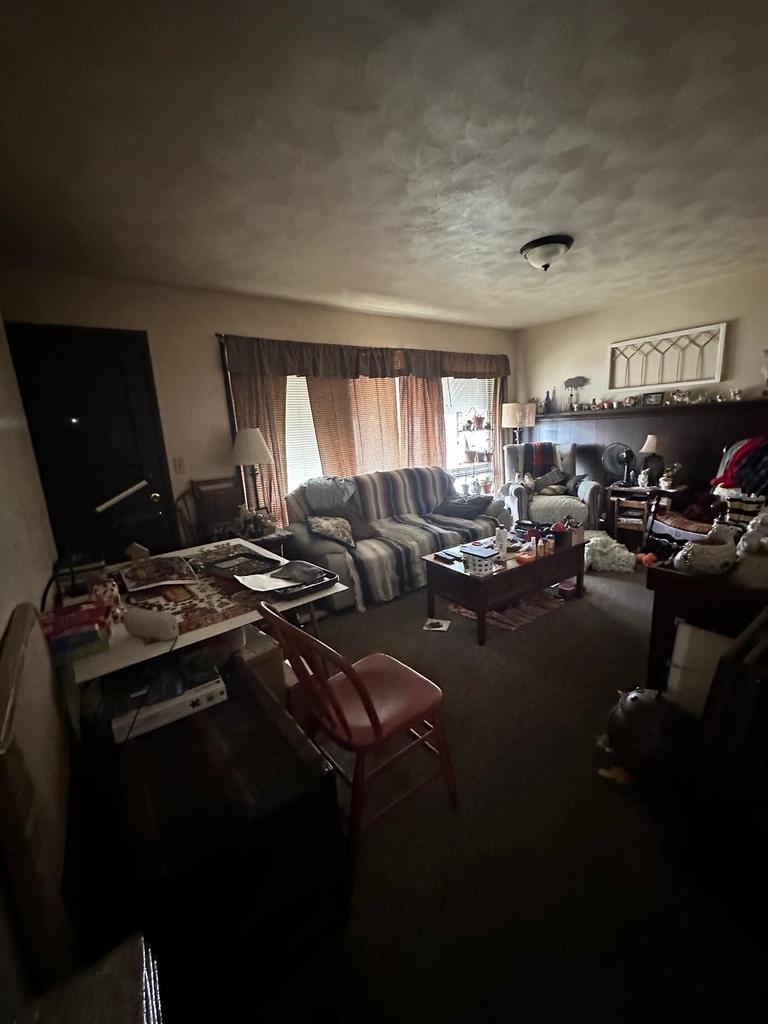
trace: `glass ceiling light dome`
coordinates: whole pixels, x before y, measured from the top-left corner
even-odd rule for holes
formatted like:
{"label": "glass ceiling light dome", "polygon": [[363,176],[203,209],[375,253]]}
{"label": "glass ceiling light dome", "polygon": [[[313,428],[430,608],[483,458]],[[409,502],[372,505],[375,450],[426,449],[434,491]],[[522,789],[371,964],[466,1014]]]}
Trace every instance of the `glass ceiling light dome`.
{"label": "glass ceiling light dome", "polygon": [[568,235],[561,234],[541,237],[528,242],[520,249],[520,253],[532,267],[546,272],[552,264],[569,250],[573,243],[573,238]]}

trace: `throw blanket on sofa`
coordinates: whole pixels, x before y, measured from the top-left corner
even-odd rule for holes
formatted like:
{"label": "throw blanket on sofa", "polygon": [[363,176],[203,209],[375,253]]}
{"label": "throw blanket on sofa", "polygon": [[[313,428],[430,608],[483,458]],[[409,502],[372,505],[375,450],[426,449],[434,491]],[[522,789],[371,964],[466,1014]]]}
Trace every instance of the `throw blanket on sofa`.
{"label": "throw blanket on sofa", "polygon": [[530,473],[535,478],[542,476],[554,467],[557,463],[554,444],[550,442],[524,442],[523,447],[523,474]]}
{"label": "throw blanket on sofa", "polygon": [[378,538],[360,541],[348,554],[360,583],[361,596],[365,604],[388,601],[425,584],[425,571],[422,556],[441,549],[492,535],[496,524],[490,516],[467,520],[433,515],[432,511],[454,490],[452,478],[440,467],[424,467],[359,475],[354,478],[363,515],[377,531]]}
{"label": "throw blanket on sofa", "polygon": [[379,538],[361,541],[349,553],[360,581],[364,605],[392,600],[411,590],[425,585],[425,569],[422,556],[435,551],[492,535],[497,522],[486,516],[472,521],[433,516],[422,517],[411,514],[374,521],[372,525],[378,530]]}

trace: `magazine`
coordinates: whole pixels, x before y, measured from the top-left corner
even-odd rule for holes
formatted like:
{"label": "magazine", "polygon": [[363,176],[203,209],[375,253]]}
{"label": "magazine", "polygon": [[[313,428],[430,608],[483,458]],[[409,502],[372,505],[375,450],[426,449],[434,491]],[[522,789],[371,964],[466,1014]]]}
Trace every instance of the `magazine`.
{"label": "magazine", "polygon": [[120,571],[127,590],[131,593],[150,588],[177,584],[186,584],[195,582],[197,577],[194,571],[185,559],[179,556],[157,556],[135,562]]}

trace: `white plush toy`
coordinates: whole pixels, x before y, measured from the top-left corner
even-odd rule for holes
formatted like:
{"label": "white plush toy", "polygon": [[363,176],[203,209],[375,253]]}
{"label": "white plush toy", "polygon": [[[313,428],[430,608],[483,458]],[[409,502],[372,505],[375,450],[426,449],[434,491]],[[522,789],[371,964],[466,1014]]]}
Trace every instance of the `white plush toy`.
{"label": "white plush toy", "polygon": [[740,557],[745,555],[768,554],[768,511],[759,512],[749,524],[746,531],[740,539],[737,550]]}

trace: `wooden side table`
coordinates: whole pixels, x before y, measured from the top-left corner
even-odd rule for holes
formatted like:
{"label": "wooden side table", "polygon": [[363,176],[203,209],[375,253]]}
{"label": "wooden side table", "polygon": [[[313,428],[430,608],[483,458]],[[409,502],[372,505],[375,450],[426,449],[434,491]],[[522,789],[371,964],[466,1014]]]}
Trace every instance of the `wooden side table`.
{"label": "wooden side table", "polygon": [[645,534],[654,501],[658,499],[658,508],[670,509],[689,488],[683,487],[668,490],[658,487],[637,487],[615,485],[608,487],[609,507],[609,531],[616,540],[620,531],[624,531]]}

